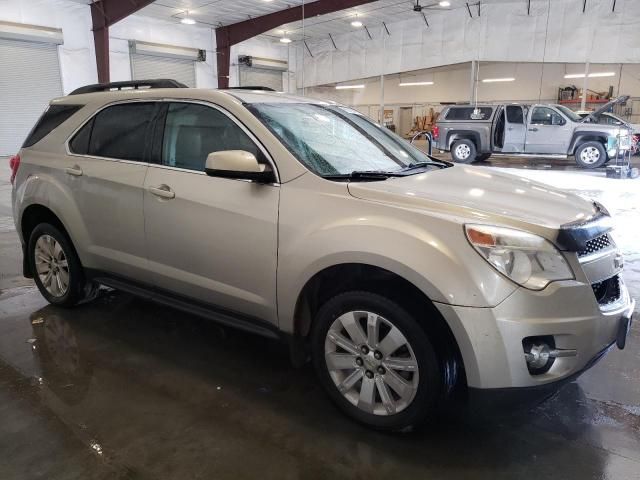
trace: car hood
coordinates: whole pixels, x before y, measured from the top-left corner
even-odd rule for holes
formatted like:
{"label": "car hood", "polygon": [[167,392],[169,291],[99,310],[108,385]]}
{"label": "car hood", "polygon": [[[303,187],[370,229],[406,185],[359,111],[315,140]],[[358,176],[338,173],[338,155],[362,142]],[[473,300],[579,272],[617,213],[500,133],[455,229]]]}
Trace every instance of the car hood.
{"label": "car hood", "polygon": [[585,222],[596,216],[598,212],[594,204],[576,195],[521,177],[488,170],[482,167],[455,166],[404,177],[393,177],[384,181],[360,183],[351,182],[348,187],[350,194],[357,198],[426,211],[434,215],[444,215],[455,218],[462,223],[469,222],[502,224],[538,233],[552,240],[556,238],[558,230],[562,225],[575,222]]}
{"label": "car hood", "polygon": [[602,105],[597,109],[585,116],[580,122],[586,123],[588,119],[592,119],[597,122],[597,117],[602,113],[609,111],[611,107],[617,104],[626,102],[630,97],[629,95],[624,95],[612,99],[608,102]]}

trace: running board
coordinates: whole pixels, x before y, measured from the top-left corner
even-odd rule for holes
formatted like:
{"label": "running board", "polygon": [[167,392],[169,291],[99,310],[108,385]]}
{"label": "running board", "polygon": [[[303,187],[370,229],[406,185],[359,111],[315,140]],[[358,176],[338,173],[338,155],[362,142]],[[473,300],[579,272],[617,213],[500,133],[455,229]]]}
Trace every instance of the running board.
{"label": "running board", "polygon": [[505,153],[499,152],[501,153],[492,153],[491,156],[519,157],[532,158],[539,158],[562,159],[569,159],[569,155],[555,154],[543,154],[521,153],[514,152],[512,153]]}

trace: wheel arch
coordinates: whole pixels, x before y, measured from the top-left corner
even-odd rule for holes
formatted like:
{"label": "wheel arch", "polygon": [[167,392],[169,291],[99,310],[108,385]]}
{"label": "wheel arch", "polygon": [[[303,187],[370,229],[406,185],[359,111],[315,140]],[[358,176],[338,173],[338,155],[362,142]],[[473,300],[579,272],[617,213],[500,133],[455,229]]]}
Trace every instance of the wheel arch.
{"label": "wheel arch", "polygon": [[401,275],[381,267],[364,263],[340,263],[322,269],[309,278],[298,294],[294,309],[293,328],[293,337],[298,344],[298,349],[306,349],[306,345],[315,315],[322,304],[339,293],[352,290],[363,290],[382,295],[402,305],[416,318],[427,318],[431,320],[419,322],[420,326],[429,335],[441,361],[445,394],[451,393],[456,385],[466,385],[463,360],[457,340],[446,320],[426,293]]}
{"label": "wheel arch", "polygon": [[458,140],[464,139],[471,140],[474,144],[476,148],[477,153],[482,153],[482,144],[480,135],[478,132],[471,130],[452,130],[447,133],[447,148],[450,150],[454,142]]}
{"label": "wheel arch", "polygon": [[609,135],[605,132],[593,131],[578,131],[574,132],[570,145],[568,154],[573,155],[578,147],[582,144],[589,141],[594,141],[602,143],[606,153],[606,149],[607,141]]}

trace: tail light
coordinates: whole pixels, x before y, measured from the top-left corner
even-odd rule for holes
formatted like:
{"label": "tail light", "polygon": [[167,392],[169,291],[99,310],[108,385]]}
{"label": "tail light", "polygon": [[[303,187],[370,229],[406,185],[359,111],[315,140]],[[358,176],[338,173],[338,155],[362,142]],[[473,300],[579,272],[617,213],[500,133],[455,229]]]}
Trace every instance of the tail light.
{"label": "tail light", "polygon": [[18,170],[20,163],[21,160],[19,155],[14,155],[16,156],[11,157],[9,161],[11,172],[10,180],[12,184],[14,183]]}
{"label": "tail light", "polygon": [[436,125],[435,124],[432,128],[432,132],[431,132],[433,140],[438,140],[439,138],[439,127]]}

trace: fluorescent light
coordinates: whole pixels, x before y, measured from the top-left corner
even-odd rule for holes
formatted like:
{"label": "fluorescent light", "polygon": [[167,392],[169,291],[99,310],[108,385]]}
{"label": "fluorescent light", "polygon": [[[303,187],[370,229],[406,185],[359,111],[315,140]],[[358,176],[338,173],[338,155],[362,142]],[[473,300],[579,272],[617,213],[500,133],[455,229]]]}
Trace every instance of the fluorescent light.
{"label": "fluorescent light", "polygon": [[335,89],[339,90],[346,89],[364,89],[366,85],[362,84],[357,84],[359,85],[337,85],[336,84]]}
{"label": "fluorescent light", "polygon": [[195,24],[196,22],[195,20],[189,17],[184,17],[186,18],[182,18],[181,21],[182,24],[191,25]]}
{"label": "fluorescent light", "polygon": [[292,40],[291,39],[287,37],[284,37],[280,39],[280,42],[283,43],[287,44],[292,42]]}
{"label": "fluorescent light", "polygon": [[399,86],[403,87],[404,86],[415,86],[428,85],[432,85],[435,83],[431,81],[419,81],[417,82],[403,82],[399,83]]}
{"label": "fluorescent light", "polygon": [[589,74],[588,77],[611,77],[616,75],[615,72],[595,72]]}
{"label": "fluorescent light", "polygon": [[363,25],[363,23],[362,22],[358,20],[355,20],[351,22],[351,26],[356,27],[362,27]]}
{"label": "fluorescent light", "polygon": [[482,82],[485,83],[504,82],[510,82],[515,81],[515,78],[511,77],[507,77],[509,78],[491,78],[483,79]]}
{"label": "fluorescent light", "polygon": [[[593,72],[595,73],[590,73],[589,72],[588,77],[592,78],[599,77],[611,77],[616,75],[616,73],[614,72]],[[568,74],[564,75],[564,78],[569,79],[584,78],[586,74],[582,73],[579,73],[575,74]]]}
{"label": "fluorescent light", "polygon": [[444,7],[448,7],[450,6],[450,2],[445,0],[439,2],[439,6]]}

